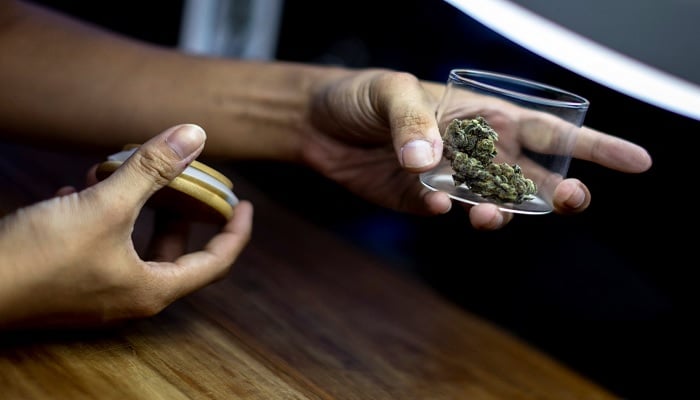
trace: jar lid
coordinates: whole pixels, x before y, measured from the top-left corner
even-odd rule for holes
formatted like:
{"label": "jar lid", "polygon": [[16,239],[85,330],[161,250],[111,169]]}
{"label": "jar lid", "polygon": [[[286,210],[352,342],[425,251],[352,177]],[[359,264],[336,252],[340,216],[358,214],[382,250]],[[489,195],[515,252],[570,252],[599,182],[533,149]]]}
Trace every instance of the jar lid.
{"label": "jar lid", "polygon": [[[239,200],[233,192],[233,183],[224,175],[213,168],[195,160],[177,177],[170,182],[167,186],[157,192],[149,199],[148,204],[155,209],[168,211],[196,221],[225,222],[233,216],[233,209]],[[108,156],[107,161],[102,162],[97,169],[97,178],[103,180],[115,171],[135,152],[139,145],[129,144],[122,151]]]}

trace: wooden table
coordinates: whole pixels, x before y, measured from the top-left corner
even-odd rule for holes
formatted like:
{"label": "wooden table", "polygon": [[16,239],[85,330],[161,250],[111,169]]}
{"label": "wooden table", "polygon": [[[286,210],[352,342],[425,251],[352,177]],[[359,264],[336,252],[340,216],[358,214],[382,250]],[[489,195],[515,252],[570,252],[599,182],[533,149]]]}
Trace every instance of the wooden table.
{"label": "wooden table", "polygon": [[[238,196],[254,200],[256,212],[253,238],[226,279],[176,302],[156,317],[105,330],[73,332],[58,331],[0,333],[0,399],[269,399],[557,399],[611,399],[615,396],[532,348],[506,332],[449,303],[420,282],[327,231],[287,211],[246,182],[230,175],[235,183]],[[8,161],[6,148],[0,172],[0,184],[22,176]],[[13,193],[34,193],[27,191],[3,192],[5,208]]]}

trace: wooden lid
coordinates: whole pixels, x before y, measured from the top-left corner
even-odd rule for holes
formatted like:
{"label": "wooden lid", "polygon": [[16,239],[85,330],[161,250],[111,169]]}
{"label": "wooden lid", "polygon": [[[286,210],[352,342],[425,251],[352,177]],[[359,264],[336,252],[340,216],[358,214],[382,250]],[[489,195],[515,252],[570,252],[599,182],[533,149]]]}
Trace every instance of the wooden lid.
{"label": "wooden lid", "polygon": [[[227,221],[233,216],[233,207],[237,204],[238,200],[231,190],[234,185],[228,178],[218,171],[198,161],[194,161],[180,175],[171,181],[168,185],[157,192],[148,200],[147,205],[157,210],[166,211],[194,221],[223,223]],[[110,155],[107,161],[101,163],[97,169],[97,178],[102,181],[119,168],[122,164],[136,149],[139,145],[126,145],[124,151]]]}

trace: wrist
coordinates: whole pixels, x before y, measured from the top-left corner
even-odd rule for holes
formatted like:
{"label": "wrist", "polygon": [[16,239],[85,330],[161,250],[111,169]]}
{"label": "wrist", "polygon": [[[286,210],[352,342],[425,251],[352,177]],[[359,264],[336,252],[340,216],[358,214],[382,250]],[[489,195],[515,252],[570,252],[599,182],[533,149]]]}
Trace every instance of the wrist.
{"label": "wrist", "polygon": [[202,117],[200,123],[207,132],[208,138],[203,154],[208,157],[232,159],[264,159],[299,163],[303,161],[303,147],[307,137],[314,129],[311,119],[313,101],[328,83],[350,72],[346,69],[302,64],[276,62],[272,63],[249,61],[222,61],[216,64],[207,59],[208,83],[203,85],[205,93],[204,100],[198,105],[187,103],[188,107],[194,106],[199,109],[193,113]]}

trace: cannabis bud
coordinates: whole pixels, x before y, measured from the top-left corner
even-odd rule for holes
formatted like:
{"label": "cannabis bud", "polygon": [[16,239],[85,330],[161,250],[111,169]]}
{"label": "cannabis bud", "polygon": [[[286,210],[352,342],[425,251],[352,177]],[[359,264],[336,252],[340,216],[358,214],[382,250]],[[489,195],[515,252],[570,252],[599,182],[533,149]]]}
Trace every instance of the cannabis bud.
{"label": "cannabis bud", "polygon": [[444,155],[451,163],[455,185],[464,184],[474,192],[486,198],[506,202],[520,203],[531,198],[537,191],[536,185],[531,179],[525,178],[519,165],[510,165],[506,163],[497,164],[492,162],[497,154],[495,143],[498,139],[498,134],[486,121],[482,116],[465,120],[454,119],[448,126],[444,136]]}

